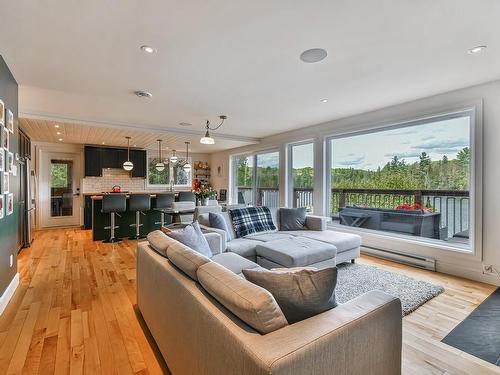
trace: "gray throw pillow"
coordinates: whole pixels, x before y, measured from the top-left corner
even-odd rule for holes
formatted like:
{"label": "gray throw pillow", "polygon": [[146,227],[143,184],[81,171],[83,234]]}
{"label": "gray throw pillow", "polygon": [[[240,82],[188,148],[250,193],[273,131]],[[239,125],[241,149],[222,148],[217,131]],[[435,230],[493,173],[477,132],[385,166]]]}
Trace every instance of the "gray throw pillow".
{"label": "gray throw pillow", "polygon": [[306,221],[306,215],[307,213],[306,208],[280,208],[280,231],[302,230],[307,229],[305,225]]}
{"label": "gray throw pillow", "polygon": [[286,269],[269,271],[264,269],[243,269],[243,274],[247,280],[269,291],[273,296],[280,307],[288,322],[291,324],[308,318],[333,308],[337,306],[335,295],[335,288],[337,281],[337,271],[336,267],[331,267],[319,270],[307,268],[286,270]]}
{"label": "gray throw pillow", "polygon": [[209,214],[209,221],[210,227],[218,229],[223,230],[226,232],[226,238],[227,242],[232,240],[231,234],[228,228],[226,221],[224,217],[221,213],[217,213],[211,212]]}
{"label": "gray throw pillow", "polygon": [[196,221],[191,224],[180,230],[174,230],[166,234],[167,235],[185,245],[201,254],[211,258],[212,254],[208,242],[202,232],[198,222]]}

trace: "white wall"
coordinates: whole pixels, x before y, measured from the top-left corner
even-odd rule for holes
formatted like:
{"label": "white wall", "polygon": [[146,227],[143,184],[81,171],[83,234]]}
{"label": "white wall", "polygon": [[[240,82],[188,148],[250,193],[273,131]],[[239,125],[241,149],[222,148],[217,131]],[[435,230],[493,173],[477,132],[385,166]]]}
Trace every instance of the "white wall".
{"label": "white wall", "polygon": [[[386,247],[397,246],[399,251],[417,252],[438,259],[438,270],[493,283],[500,284],[500,280],[495,276],[483,276],[481,264],[492,264],[500,271],[500,237],[497,232],[500,227],[500,197],[498,193],[500,188],[500,81],[495,81],[394,106],[293,131],[265,138],[260,144],[211,154],[212,182],[214,189],[229,188],[229,155],[278,147],[282,150],[281,165],[281,198],[284,205],[286,197],[286,159],[283,154],[287,143],[310,139],[315,139],[315,172],[318,177],[315,186],[315,196],[324,191],[324,182],[322,178],[324,171],[323,153],[324,137],[331,135],[363,130],[460,108],[474,104],[479,107],[479,118],[482,114],[483,133],[482,194],[483,204],[476,214],[482,215],[482,245],[474,256],[457,252],[446,251],[426,246],[395,241],[389,242],[368,236],[364,238],[365,243],[378,244],[383,243]],[[315,201],[315,208],[322,212],[324,207],[323,201],[324,193]],[[217,172],[218,165],[222,167],[221,177]]]}

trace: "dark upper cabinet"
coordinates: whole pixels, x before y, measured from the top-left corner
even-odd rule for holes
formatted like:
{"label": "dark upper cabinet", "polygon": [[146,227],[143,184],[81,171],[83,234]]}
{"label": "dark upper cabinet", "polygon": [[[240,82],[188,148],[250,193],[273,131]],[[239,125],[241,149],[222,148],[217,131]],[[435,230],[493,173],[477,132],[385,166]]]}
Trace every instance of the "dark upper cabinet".
{"label": "dark upper cabinet", "polygon": [[[102,168],[122,168],[125,161],[127,161],[128,155],[126,149],[114,148],[105,148],[89,146],[85,146],[85,177],[92,176],[102,177]],[[134,177],[146,177],[146,150],[130,150],[130,160],[134,165],[131,175]]]}
{"label": "dark upper cabinet", "polygon": [[146,157],[146,151],[142,150],[131,150],[130,153],[130,158],[134,166],[133,170],[132,171],[132,177],[141,177],[146,178],[146,164],[147,166]]}
{"label": "dark upper cabinet", "polygon": [[85,177],[102,177],[102,149],[98,147],[85,146],[84,155],[85,153]]}

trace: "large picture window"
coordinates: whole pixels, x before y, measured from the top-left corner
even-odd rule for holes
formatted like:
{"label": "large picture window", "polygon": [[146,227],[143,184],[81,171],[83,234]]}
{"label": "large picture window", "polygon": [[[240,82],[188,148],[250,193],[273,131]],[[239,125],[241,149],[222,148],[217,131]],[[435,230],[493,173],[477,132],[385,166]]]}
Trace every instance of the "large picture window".
{"label": "large picture window", "polygon": [[232,182],[233,190],[232,199],[233,203],[262,206],[275,207],[279,207],[279,152],[276,151],[247,155],[237,155],[232,157],[232,166],[233,170],[232,177]]}
{"label": "large picture window", "polygon": [[306,143],[296,144],[289,145],[290,165],[289,177],[290,179],[290,192],[291,202],[293,207],[306,207],[308,211],[312,212],[313,208],[314,174],[314,145],[311,141]]}
{"label": "large picture window", "polygon": [[[168,159],[164,159],[163,162],[165,167],[162,171],[158,171],[156,167],[157,164],[160,160],[157,153],[149,152],[147,158],[148,164],[147,183],[148,187],[152,187],[165,188],[171,186],[180,186],[182,187],[191,186],[192,182],[192,172],[185,172],[183,168],[182,168],[186,160],[180,157],[178,162],[174,164],[169,162]],[[192,163],[190,157],[188,160],[191,165]]]}
{"label": "large picture window", "polygon": [[463,112],[437,117],[400,126],[364,133],[332,138],[328,141],[330,159],[329,170],[331,188],[330,197],[330,211],[332,218],[337,224],[389,234],[417,237],[426,240],[437,241],[453,246],[470,249],[473,230],[471,216],[471,157],[472,111]]}

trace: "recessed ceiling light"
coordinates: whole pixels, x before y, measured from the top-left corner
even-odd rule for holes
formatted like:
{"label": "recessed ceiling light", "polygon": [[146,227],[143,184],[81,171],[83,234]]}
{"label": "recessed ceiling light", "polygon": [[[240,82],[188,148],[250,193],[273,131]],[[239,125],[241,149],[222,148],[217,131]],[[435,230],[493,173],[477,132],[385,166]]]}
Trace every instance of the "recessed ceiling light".
{"label": "recessed ceiling light", "polygon": [[136,90],[138,91],[134,91],[134,93],[137,97],[142,98],[151,98],[152,96],[153,95],[149,92],[141,90]]}
{"label": "recessed ceiling light", "polygon": [[60,126],[56,124],[57,125],[54,125],[55,128],[59,128]]}
{"label": "recessed ceiling light", "polygon": [[103,145],[106,143],[103,141],[102,144]]}
{"label": "recessed ceiling light", "polygon": [[484,51],[487,47],[486,45],[481,45],[472,48],[467,51],[468,54],[476,54]]}
{"label": "recessed ceiling light", "polygon": [[56,132],[57,135],[61,135],[61,132],[57,131],[59,132]]}
{"label": "recessed ceiling light", "polygon": [[151,46],[147,45],[143,45],[139,48],[143,51],[147,53],[152,54],[158,51],[157,50],[157,49]]}
{"label": "recessed ceiling light", "polygon": [[189,127],[187,126],[192,126],[192,124],[190,123],[184,122],[180,122],[179,124],[180,126]]}
{"label": "recessed ceiling light", "polygon": [[134,143],[133,147],[137,147],[136,143],[135,145]]}
{"label": "recessed ceiling light", "polygon": [[64,140],[61,138],[57,139],[61,142]]}
{"label": "recessed ceiling light", "polygon": [[328,101],[328,99],[326,98],[322,99],[319,101],[322,103],[327,103]]}
{"label": "recessed ceiling light", "polygon": [[327,57],[327,51],[324,49],[318,48],[314,48],[305,51],[301,53],[300,58],[303,62],[310,63],[315,63],[321,61]]}

